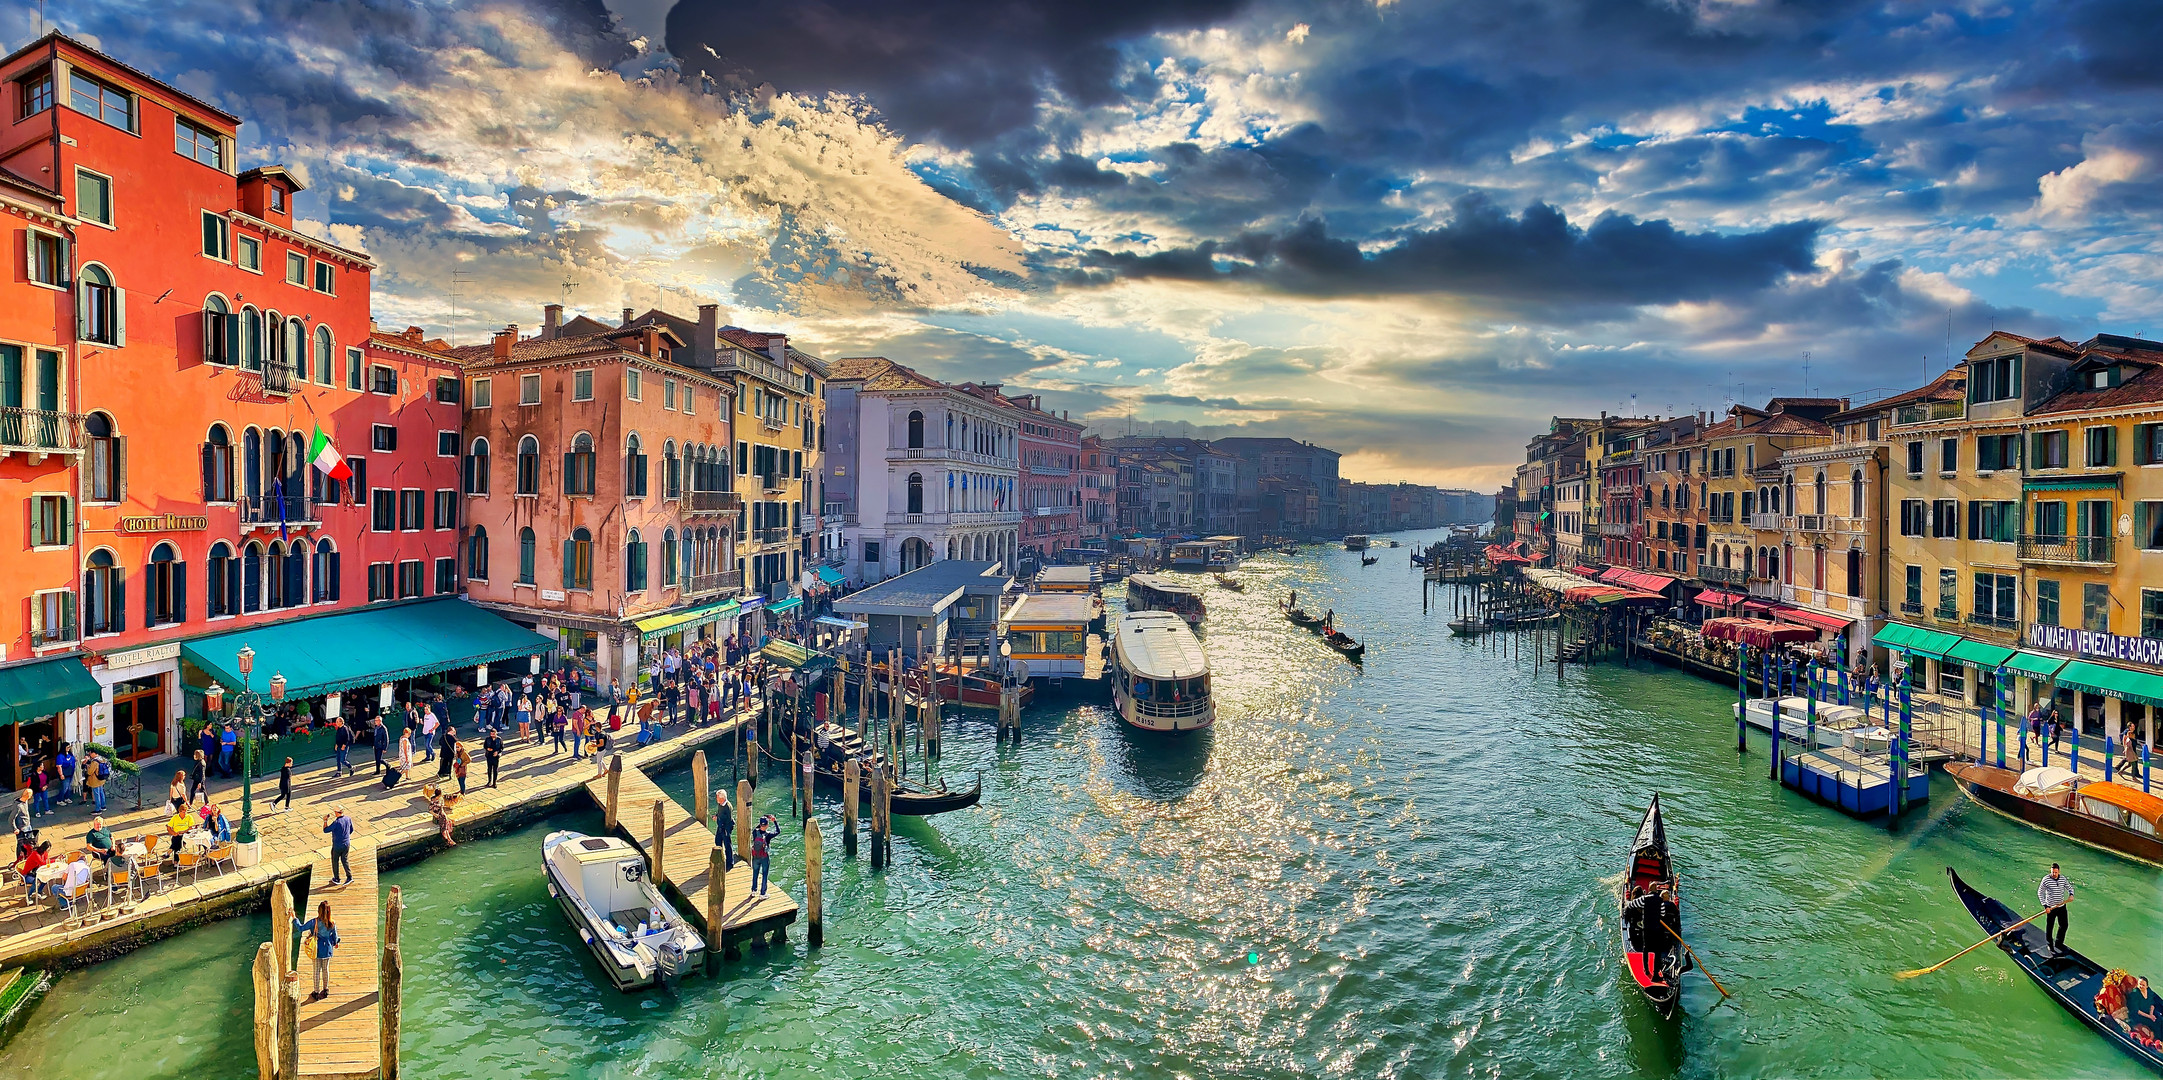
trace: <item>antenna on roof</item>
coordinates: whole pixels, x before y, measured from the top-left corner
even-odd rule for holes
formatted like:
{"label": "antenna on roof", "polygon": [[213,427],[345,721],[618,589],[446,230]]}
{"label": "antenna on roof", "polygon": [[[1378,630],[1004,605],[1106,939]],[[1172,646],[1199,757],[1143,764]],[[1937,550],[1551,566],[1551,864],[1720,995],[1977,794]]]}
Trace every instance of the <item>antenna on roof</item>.
{"label": "antenna on roof", "polygon": [[569,280],[560,281],[561,295],[561,299],[567,302],[569,297],[574,289],[582,283]]}
{"label": "antenna on roof", "polygon": [[462,287],[468,283],[469,271],[455,267],[452,271],[452,282],[450,290],[450,327],[446,335],[451,345],[456,345],[456,328],[458,324],[458,314],[459,302],[462,298]]}
{"label": "antenna on roof", "polygon": [[1807,397],[1812,393],[1809,381],[1809,370],[1811,365],[1812,355],[1810,351],[1806,350],[1802,354],[1802,361],[1801,370],[1803,385],[1801,392],[1802,396]]}

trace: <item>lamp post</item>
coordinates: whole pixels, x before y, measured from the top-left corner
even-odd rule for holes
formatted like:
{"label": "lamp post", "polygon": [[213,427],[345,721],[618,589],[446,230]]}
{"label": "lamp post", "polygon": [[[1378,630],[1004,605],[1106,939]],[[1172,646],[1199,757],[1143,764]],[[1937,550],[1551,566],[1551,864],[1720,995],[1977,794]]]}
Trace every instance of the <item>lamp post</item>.
{"label": "lamp post", "polygon": [[[243,726],[243,791],[242,820],[235,834],[235,841],[244,845],[256,844],[258,838],[252,818],[252,793],[253,751],[266,715],[262,698],[252,690],[253,649],[244,644],[236,657],[238,669],[243,679],[243,687],[235,700],[235,717]],[[214,714],[221,710],[226,689],[214,682],[205,693],[207,703]],[[270,680],[270,698],[273,706],[282,703],[287,682],[280,672]]]}

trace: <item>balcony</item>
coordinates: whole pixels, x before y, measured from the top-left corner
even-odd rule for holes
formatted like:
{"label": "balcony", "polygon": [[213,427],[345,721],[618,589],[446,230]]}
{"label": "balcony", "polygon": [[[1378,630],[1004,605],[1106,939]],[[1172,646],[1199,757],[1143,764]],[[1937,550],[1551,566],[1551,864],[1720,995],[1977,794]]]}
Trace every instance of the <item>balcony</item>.
{"label": "balcony", "polygon": [[303,495],[257,495],[243,497],[240,503],[243,530],[262,529],[275,530],[281,526],[314,528],[319,523],[315,501]]}
{"label": "balcony", "polygon": [[2017,560],[2026,563],[2065,565],[2106,566],[2114,565],[2114,536],[2023,535],[2017,541]]}
{"label": "balcony", "polygon": [[1747,586],[1749,582],[1749,570],[1741,568],[1715,567],[1717,566],[1701,566],[1697,576],[1702,580],[1713,583],[1740,586]]}
{"label": "balcony", "polygon": [[[891,526],[922,525],[940,525],[959,526],[989,524],[1017,524],[1023,515],[1018,511],[986,511],[982,512],[957,512],[907,513],[890,512],[886,516],[886,525]],[[1137,527],[1146,528],[1152,527],[1146,521]]]}
{"label": "balcony", "polygon": [[1776,513],[1756,512],[1747,516],[1747,522],[1753,529],[1770,530],[1782,530],[1785,526],[1782,514]]}
{"label": "balcony", "polygon": [[791,482],[789,478],[774,474],[760,474],[759,478],[763,492],[770,494],[784,492],[787,485]]}
{"label": "balcony", "polygon": [[688,576],[678,587],[680,595],[686,599],[712,596],[720,593],[741,591],[742,571],[726,571],[695,574]]}
{"label": "balcony", "polygon": [[296,365],[282,362],[271,362],[266,364],[260,374],[262,388],[265,393],[271,394],[286,395],[291,393],[295,382]]}
{"label": "balcony", "polygon": [[1065,477],[1072,474],[1072,469],[1062,465],[1032,465],[1023,466],[1032,477]]}
{"label": "balcony", "polygon": [[1930,612],[1933,618],[1942,622],[1957,623],[1962,621],[1956,605],[1950,604],[1941,604]]}
{"label": "balcony", "polygon": [[1078,507],[1063,505],[1032,508],[1029,512],[1032,517],[1049,517],[1073,514],[1078,512]]}
{"label": "balcony", "polygon": [[889,448],[886,455],[888,462],[897,462],[913,460],[945,460],[996,468],[1012,468],[1014,463],[1010,460],[955,448],[939,447],[907,447],[903,448]]}
{"label": "balcony", "polygon": [[690,491],[682,497],[679,504],[682,511],[686,516],[732,513],[742,508],[742,497],[734,491]]}
{"label": "balcony", "polygon": [[1903,601],[1899,606],[1901,612],[1907,615],[1919,617],[1923,612],[1923,605],[1918,601]]}
{"label": "balcony", "polygon": [[2021,628],[2017,618],[1996,616],[1982,613],[1970,613],[1966,619],[1968,625],[2002,633],[2017,633]]}
{"label": "balcony", "polygon": [[1824,533],[1828,531],[1826,515],[1818,514],[1796,515],[1792,520],[1794,530],[1806,533]]}
{"label": "balcony", "polygon": [[756,544],[787,544],[793,541],[793,530],[787,526],[775,526],[748,530],[747,539]]}
{"label": "balcony", "polygon": [[85,448],[84,415],[46,410],[7,407],[0,409],[0,458],[19,453],[27,455],[31,464],[37,464],[51,454],[80,454]]}
{"label": "balcony", "polygon": [[1631,526],[1627,523],[1602,521],[1599,525],[1599,535],[1606,537],[1626,538],[1630,535]]}

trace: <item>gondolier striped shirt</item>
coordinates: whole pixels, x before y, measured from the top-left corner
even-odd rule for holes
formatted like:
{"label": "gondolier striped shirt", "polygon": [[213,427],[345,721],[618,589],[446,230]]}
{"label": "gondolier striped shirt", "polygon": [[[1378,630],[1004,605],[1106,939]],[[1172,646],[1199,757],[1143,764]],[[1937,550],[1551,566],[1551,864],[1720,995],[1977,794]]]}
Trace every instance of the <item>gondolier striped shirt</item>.
{"label": "gondolier striped shirt", "polygon": [[2056,907],[2065,903],[2074,894],[2074,888],[2067,879],[2062,876],[2045,876],[2040,883],[2037,895],[2043,907]]}

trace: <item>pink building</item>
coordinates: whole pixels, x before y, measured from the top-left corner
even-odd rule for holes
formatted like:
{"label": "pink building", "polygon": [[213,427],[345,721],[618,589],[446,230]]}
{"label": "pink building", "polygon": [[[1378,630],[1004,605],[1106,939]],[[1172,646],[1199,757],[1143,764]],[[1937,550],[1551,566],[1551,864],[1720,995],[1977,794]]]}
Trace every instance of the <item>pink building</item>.
{"label": "pink building", "polygon": [[1082,424],[1044,410],[1039,395],[1018,395],[1008,398],[1020,416],[1020,483],[1023,518],[1020,535],[1021,558],[1026,561],[1033,555],[1039,566],[1055,564],[1063,550],[1081,547],[1082,491],[1081,486]]}

